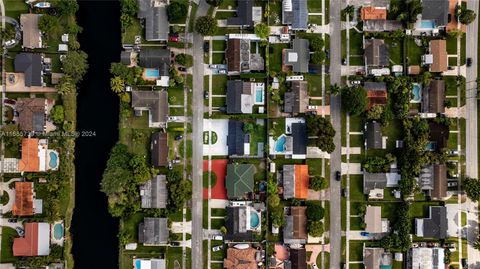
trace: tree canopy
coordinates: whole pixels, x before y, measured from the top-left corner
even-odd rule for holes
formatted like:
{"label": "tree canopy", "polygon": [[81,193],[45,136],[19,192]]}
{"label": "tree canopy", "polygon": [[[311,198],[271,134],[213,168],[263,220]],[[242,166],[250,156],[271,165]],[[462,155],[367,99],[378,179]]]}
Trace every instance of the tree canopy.
{"label": "tree canopy", "polygon": [[79,82],[85,74],[86,73],[88,68],[87,57],[88,57],[86,53],[82,51],[69,51],[63,61],[63,69],[66,75],[70,76],[72,79],[74,83]]}
{"label": "tree canopy", "polygon": [[168,5],[167,10],[167,14],[169,22],[174,23],[174,22],[178,22],[182,20],[186,17],[188,10],[187,6],[185,4],[178,2],[172,2]]}
{"label": "tree canopy", "polygon": [[459,5],[461,6],[457,6],[457,12],[459,21],[463,24],[465,24],[467,25],[471,23],[476,19],[476,15],[474,11],[469,9],[467,9],[466,5]]}
{"label": "tree canopy", "polygon": [[324,232],[324,226],[322,221],[308,221],[307,226],[307,230],[309,235],[315,237],[320,237]]}
{"label": "tree canopy", "polygon": [[368,100],[366,91],[362,87],[358,87],[354,86],[355,87],[343,87],[341,92],[342,98],[342,105],[349,114],[353,115],[357,115],[364,112],[367,108]]}
{"label": "tree canopy", "polygon": [[58,125],[63,123],[64,119],[64,109],[62,105],[55,105],[50,112],[50,116],[54,123]]}
{"label": "tree canopy", "polygon": [[270,30],[268,25],[264,23],[260,23],[256,25],[254,30],[256,35],[262,39],[266,39],[269,36]]}
{"label": "tree canopy", "polygon": [[187,54],[182,53],[175,56],[175,61],[179,64],[184,66],[188,68],[193,66],[193,56],[188,54]]}
{"label": "tree canopy", "polygon": [[315,202],[309,202],[307,205],[306,213],[308,221],[319,221],[323,219],[325,214],[325,210],[324,209],[319,203]]}
{"label": "tree canopy", "polygon": [[312,115],[306,115],[306,120],[307,132],[309,136],[316,136],[315,141],[316,146],[320,148],[323,151],[330,153],[334,151],[335,147],[333,139],[336,133],[330,121],[326,118],[320,116]]}
{"label": "tree canopy", "polygon": [[463,187],[469,198],[474,201],[479,201],[480,199],[480,180],[475,178],[470,178],[468,177],[463,180]]}
{"label": "tree canopy", "polygon": [[203,16],[198,18],[195,24],[195,30],[199,33],[205,36],[213,35],[216,32],[217,28],[217,22],[213,17],[209,16]]}
{"label": "tree canopy", "polygon": [[314,190],[315,191],[319,191],[323,189],[327,188],[328,184],[327,180],[323,177],[319,176],[311,176],[309,180],[309,188]]}

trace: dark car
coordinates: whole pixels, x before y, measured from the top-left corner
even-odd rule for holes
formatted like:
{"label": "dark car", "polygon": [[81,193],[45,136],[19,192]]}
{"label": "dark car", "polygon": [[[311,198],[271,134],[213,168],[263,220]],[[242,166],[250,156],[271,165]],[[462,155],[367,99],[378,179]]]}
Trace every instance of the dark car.
{"label": "dark car", "polygon": [[467,57],[466,62],[467,67],[470,67],[472,64],[472,58],[468,58]]}
{"label": "dark car", "polygon": [[179,140],[183,139],[183,135],[179,135],[175,137],[175,140]]}
{"label": "dark car", "polygon": [[170,245],[173,246],[180,246],[180,242],[171,242]]}
{"label": "dark car", "polygon": [[335,178],[338,182],[339,181],[341,180],[341,172],[340,171],[336,171]]}
{"label": "dark car", "polygon": [[16,223],[17,221],[17,219],[11,218],[7,220],[9,221],[7,222],[12,223]]}
{"label": "dark car", "polygon": [[180,67],[182,66],[178,67],[178,70],[184,72],[185,72],[188,70],[184,67]]}
{"label": "dark car", "polygon": [[209,41],[205,41],[204,44],[203,49],[204,47],[204,51],[206,54],[209,50],[209,45],[210,47]]}
{"label": "dark car", "polygon": [[342,60],[342,65],[346,65],[347,63],[346,59],[344,57]]}
{"label": "dark car", "polygon": [[204,99],[208,99],[209,97],[209,92],[208,91],[204,91]]}
{"label": "dark car", "polygon": [[14,105],[16,104],[16,101],[12,99],[6,99],[5,98],[4,103]]}
{"label": "dark car", "polygon": [[468,264],[467,259],[463,258],[462,257],[461,262],[463,268],[468,268]]}

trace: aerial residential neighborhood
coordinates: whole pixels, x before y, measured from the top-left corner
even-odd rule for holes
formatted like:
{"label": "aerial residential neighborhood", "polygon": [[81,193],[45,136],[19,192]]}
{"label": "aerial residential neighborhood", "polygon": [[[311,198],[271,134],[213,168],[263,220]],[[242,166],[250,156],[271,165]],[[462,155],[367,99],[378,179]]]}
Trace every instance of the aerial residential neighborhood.
{"label": "aerial residential neighborhood", "polygon": [[480,268],[478,115],[479,71],[478,64],[479,0],[194,0],[46,1],[0,0],[2,53],[2,93],[0,131],[0,268],[65,268],[178,269],[182,268],[233,269],[327,269],[451,269]]}

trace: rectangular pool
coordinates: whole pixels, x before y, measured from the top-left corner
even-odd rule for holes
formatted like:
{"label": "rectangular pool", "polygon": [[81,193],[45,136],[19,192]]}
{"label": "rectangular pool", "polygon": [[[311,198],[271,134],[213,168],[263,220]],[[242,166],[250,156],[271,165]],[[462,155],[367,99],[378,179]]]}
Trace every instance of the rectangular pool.
{"label": "rectangular pool", "polygon": [[157,69],[153,69],[149,68],[151,69],[145,69],[145,78],[148,79],[155,79],[159,77],[160,76],[159,74],[159,70]]}

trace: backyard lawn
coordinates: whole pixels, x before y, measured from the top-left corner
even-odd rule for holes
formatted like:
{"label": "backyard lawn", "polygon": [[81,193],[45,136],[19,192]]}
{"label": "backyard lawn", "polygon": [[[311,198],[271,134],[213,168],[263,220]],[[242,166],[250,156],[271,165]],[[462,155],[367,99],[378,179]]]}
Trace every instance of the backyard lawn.
{"label": "backyard lawn", "polygon": [[389,52],[389,57],[392,63],[392,64],[401,65],[403,61],[403,59],[402,55],[403,49],[402,47],[403,43],[401,40],[393,39],[385,39],[386,44],[388,44]]}
{"label": "backyard lawn", "polygon": [[413,38],[407,38],[407,42],[406,40],[407,46],[407,55],[408,59],[407,60],[408,64],[413,65],[419,65],[421,62],[421,56],[425,53],[423,48],[416,45]]}
{"label": "backyard lawn", "polygon": [[269,59],[270,63],[269,62],[270,67],[270,71],[280,72],[282,68],[282,50],[286,48],[288,48],[288,44],[270,44],[270,55]]}

